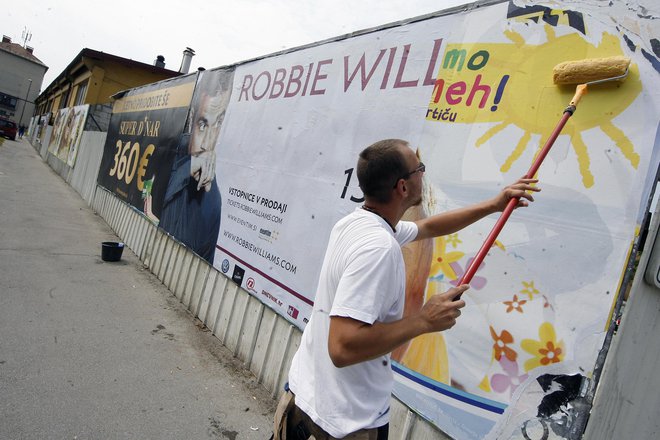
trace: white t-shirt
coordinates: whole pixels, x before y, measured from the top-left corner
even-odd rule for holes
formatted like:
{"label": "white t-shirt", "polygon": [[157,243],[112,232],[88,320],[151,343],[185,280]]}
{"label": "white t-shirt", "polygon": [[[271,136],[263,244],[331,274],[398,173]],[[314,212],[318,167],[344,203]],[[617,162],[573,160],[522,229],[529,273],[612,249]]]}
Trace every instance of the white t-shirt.
{"label": "white t-shirt", "polygon": [[389,422],[389,406],[393,380],[389,354],[372,360],[341,368],[336,368],[329,357],[328,344],[330,316],[348,317],[371,324],[377,321],[385,323],[401,319],[405,300],[405,270],[401,246],[413,240],[417,236],[418,228],[413,222],[399,222],[395,233],[383,218],[359,208],[338,222],[332,230],[321,273],[312,314],[303,334],[300,346],[293,359],[289,375],[289,385],[296,398],[296,405],[312,418],[314,422],[334,437],[341,438],[354,431],[379,427]]}

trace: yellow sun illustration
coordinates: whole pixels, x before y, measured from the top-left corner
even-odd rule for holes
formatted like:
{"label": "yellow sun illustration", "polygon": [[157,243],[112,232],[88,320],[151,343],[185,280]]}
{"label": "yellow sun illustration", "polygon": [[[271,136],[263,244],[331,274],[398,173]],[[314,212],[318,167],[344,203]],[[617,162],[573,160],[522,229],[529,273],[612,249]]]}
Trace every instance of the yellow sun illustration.
{"label": "yellow sun illustration", "polygon": [[[623,55],[620,38],[604,32],[598,45],[593,45],[576,32],[557,37],[553,26],[545,25],[546,43],[538,45],[527,44],[521,35],[512,30],[505,31],[505,35],[513,44],[494,43],[474,44],[449,44],[446,49],[427,114],[427,119],[447,123],[464,123],[487,122],[494,123],[476,142],[477,147],[484,145],[507,127],[514,125],[522,130],[519,140],[499,167],[502,173],[509,171],[514,163],[520,159],[534,138],[536,154],[540,151],[575,92],[575,86],[555,86],[552,81],[552,68],[560,62]],[[588,95],[583,98],[575,115],[568,122],[561,134],[570,136],[570,144],[577,161],[583,184],[587,188],[594,186],[595,179],[591,171],[590,147],[584,142],[583,133],[597,127],[611,139],[631,166],[637,170],[640,157],[630,139],[613,122],[640,94],[642,87],[637,66],[632,64],[626,81],[589,86]],[[492,143],[490,148],[511,148],[507,145],[502,146]],[[440,112],[453,118],[437,117]]]}

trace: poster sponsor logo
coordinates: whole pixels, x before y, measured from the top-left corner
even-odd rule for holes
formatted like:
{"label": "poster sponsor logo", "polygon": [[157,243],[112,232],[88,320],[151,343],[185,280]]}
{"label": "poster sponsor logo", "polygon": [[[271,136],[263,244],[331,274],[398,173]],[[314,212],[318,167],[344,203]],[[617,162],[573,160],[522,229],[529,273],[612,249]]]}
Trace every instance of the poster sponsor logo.
{"label": "poster sponsor logo", "polygon": [[287,314],[294,318],[295,319],[297,319],[299,312],[299,310],[293,306],[291,305],[288,306]]}
{"label": "poster sponsor logo", "polygon": [[237,285],[242,286],[242,282],[245,274],[245,270],[241,267],[237,265],[236,265],[233,272],[232,279]]}
{"label": "poster sponsor logo", "polygon": [[229,261],[226,259],[224,259],[222,263],[221,268],[222,272],[226,274],[228,272],[230,265]]}
{"label": "poster sponsor logo", "polygon": [[259,238],[266,241],[270,243],[272,243],[278,239],[279,233],[276,231],[272,231],[267,229],[261,228],[260,227],[259,234]]}
{"label": "poster sponsor logo", "polygon": [[250,277],[246,280],[246,289],[250,292],[255,294],[259,293],[255,290],[255,285],[256,283],[254,278]]}
{"label": "poster sponsor logo", "polygon": [[265,297],[268,300],[279,306],[282,306],[282,301],[280,300],[269,292],[265,291],[267,290],[262,290],[261,293],[261,295]]}

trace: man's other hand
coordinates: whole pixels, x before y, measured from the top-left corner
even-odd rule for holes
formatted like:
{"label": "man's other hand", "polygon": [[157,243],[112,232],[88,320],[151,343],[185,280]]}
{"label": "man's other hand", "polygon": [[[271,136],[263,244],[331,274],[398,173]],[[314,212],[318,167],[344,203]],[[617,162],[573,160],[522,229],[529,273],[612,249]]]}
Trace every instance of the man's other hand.
{"label": "man's other hand", "polygon": [[447,330],[456,324],[456,320],[461,314],[461,310],[465,305],[465,301],[461,299],[455,300],[453,299],[462,294],[469,289],[469,285],[461,285],[439,294],[433,295],[423,306],[420,312],[421,318],[425,323],[427,327],[427,332],[434,332]]}

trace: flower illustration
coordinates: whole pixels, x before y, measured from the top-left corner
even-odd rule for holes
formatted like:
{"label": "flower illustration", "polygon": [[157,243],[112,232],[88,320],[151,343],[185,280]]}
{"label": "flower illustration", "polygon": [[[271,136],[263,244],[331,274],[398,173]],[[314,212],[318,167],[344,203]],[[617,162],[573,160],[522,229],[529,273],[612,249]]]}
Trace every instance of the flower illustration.
{"label": "flower illustration", "polygon": [[511,361],[516,361],[517,357],[517,353],[507,345],[513,343],[514,341],[513,337],[507,330],[503,330],[499,336],[496,332],[491,325],[490,327],[490,332],[494,342],[493,346],[494,358],[499,361],[501,360],[503,354],[508,359]]}
{"label": "flower illustration", "polygon": [[[483,288],[487,282],[486,278],[482,277],[476,276],[476,273],[477,272],[485,267],[485,263],[482,262],[475,273],[475,274],[470,283],[475,289],[479,290]],[[455,286],[458,286],[460,277],[461,279],[465,271],[458,262],[453,262],[448,265],[453,269],[457,276],[457,277],[449,283]],[[470,265],[474,259],[473,257],[469,258],[465,267],[467,269]]]}
{"label": "flower illustration", "polygon": [[447,238],[443,237],[437,237],[435,240],[435,244],[432,263],[431,262],[430,277],[444,276],[449,280],[453,280],[457,279],[457,274],[451,266],[451,264],[461,259],[465,254],[462,252],[456,251],[448,252],[446,251],[447,243]]}
{"label": "flower illustration", "polygon": [[509,313],[514,310],[518,311],[519,313],[523,313],[522,305],[526,304],[527,300],[519,300],[517,296],[517,295],[514,294],[513,299],[510,301],[504,301],[503,303],[507,305],[507,309],[506,312]]}
{"label": "flower illustration", "polygon": [[517,363],[502,357],[500,361],[502,368],[506,374],[494,374],[491,379],[491,385],[493,390],[499,393],[504,393],[509,389],[509,395],[512,395],[520,384],[524,382],[528,377],[528,374],[524,374],[520,375],[518,365]]}
{"label": "flower illustration", "polygon": [[520,291],[520,293],[526,294],[528,295],[530,300],[534,300],[534,295],[536,295],[540,293],[538,289],[534,286],[534,281],[527,282],[523,281],[522,283],[524,287],[525,288]]}
{"label": "flower illustration", "polygon": [[563,340],[557,341],[555,331],[553,325],[548,322],[544,322],[539,328],[539,340],[525,339],[521,342],[521,347],[534,357],[526,361],[524,365],[525,371],[529,371],[535,368],[561,362],[565,355],[565,348]]}
{"label": "flower illustration", "polygon": [[462,243],[462,242],[458,237],[458,233],[453,233],[455,234],[450,234],[446,236],[446,240],[448,244],[451,244],[454,249],[456,248],[458,244]]}

